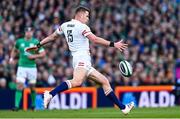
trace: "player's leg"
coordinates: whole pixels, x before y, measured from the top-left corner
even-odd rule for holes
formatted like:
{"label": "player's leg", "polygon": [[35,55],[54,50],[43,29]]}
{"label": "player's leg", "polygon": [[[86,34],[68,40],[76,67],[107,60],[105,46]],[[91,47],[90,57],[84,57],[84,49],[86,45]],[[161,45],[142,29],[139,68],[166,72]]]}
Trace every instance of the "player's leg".
{"label": "player's leg", "polygon": [[35,84],[30,84],[30,88],[31,92],[30,97],[31,95],[31,103],[32,101],[31,105],[31,109],[34,110],[35,108],[35,101],[36,97]]}
{"label": "player's leg", "polygon": [[15,108],[12,110],[16,111],[19,110],[20,106],[20,103],[22,98],[23,84],[24,83],[16,83],[16,87],[15,96]]}
{"label": "player's leg", "polygon": [[86,75],[87,70],[86,69],[81,67],[78,67],[74,70],[73,75],[73,79],[72,80],[68,80],[62,83],[50,92],[51,95],[54,96],[58,93],[74,87],[80,86],[82,83],[84,79],[84,78]]}
{"label": "player's leg", "polygon": [[114,103],[121,109],[125,109],[125,105],[124,105],[118,100],[113,91],[111,87],[107,78],[99,72],[96,70],[95,70],[91,72],[88,77],[89,78],[101,84],[105,94],[110,100]]}
{"label": "player's leg", "polygon": [[82,53],[84,54],[78,53],[73,55],[73,66],[74,70],[73,74],[73,78],[72,80],[68,80],[62,83],[51,91],[50,92],[46,91],[45,90],[44,97],[44,107],[47,108],[48,103],[49,103],[53,96],[54,96],[58,93],[69,89],[75,87],[81,86],[82,83],[84,79],[87,75],[87,72],[89,68],[88,68],[90,65],[90,58],[89,54],[85,54],[83,53],[87,53],[88,52],[84,52]]}
{"label": "player's leg", "polygon": [[14,110],[16,111],[20,108],[20,104],[22,97],[22,92],[24,87],[25,79],[26,75],[24,69],[20,67],[18,67],[16,80],[16,84],[15,99],[15,106]]}
{"label": "player's leg", "polygon": [[35,104],[36,94],[35,87],[37,79],[37,69],[35,68],[27,68],[27,76],[28,82],[31,92],[30,94],[31,98],[31,103],[32,101],[31,105],[31,109],[34,110],[35,108]]}
{"label": "player's leg", "polygon": [[122,104],[122,102],[118,100],[118,99],[114,93],[107,78],[99,72],[97,70],[93,70],[93,71],[89,73],[88,78],[89,78],[101,84],[105,94],[107,98],[108,98],[121,109],[124,114],[128,114],[130,111],[134,106],[134,105],[135,104],[131,103],[128,105],[126,105]]}
{"label": "player's leg", "polygon": [[48,103],[49,103],[53,96],[54,96],[58,93],[62,92],[71,88],[81,86],[82,83],[86,75],[87,71],[85,68],[81,67],[77,67],[76,69],[75,67],[73,74],[73,78],[72,80],[68,80],[62,83],[51,91],[49,93],[47,90],[44,94],[44,107],[47,108]]}

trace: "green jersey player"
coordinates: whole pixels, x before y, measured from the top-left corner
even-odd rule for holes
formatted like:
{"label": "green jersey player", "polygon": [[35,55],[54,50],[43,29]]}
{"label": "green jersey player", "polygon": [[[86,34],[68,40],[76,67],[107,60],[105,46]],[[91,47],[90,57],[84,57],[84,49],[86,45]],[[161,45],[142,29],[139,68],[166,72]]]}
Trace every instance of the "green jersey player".
{"label": "green jersey player", "polygon": [[36,83],[37,73],[37,71],[35,59],[40,58],[45,56],[45,51],[42,47],[36,51],[27,52],[26,49],[28,47],[33,46],[39,43],[39,41],[35,38],[33,36],[33,31],[32,27],[27,27],[25,30],[25,37],[23,38],[17,39],[15,46],[12,51],[11,53],[10,60],[10,64],[14,64],[14,57],[18,54],[19,57],[18,62],[18,66],[16,80],[17,85],[16,89],[15,98],[15,106],[14,110],[18,110],[20,105],[20,103],[22,96],[22,91],[25,85],[26,79],[28,82],[28,86],[30,87],[31,91],[31,97],[32,103],[31,108],[34,109],[35,107],[35,101],[36,93],[34,88]]}

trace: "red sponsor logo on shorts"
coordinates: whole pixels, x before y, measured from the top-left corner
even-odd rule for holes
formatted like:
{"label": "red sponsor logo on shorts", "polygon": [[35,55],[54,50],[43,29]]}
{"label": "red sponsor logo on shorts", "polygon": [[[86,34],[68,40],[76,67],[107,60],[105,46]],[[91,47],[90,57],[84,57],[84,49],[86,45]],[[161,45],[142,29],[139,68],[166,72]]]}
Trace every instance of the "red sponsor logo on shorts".
{"label": "red sponsor logo on shorts", "polygon": [[78,66],[84,66],[84,62],[80,62],[79,61]]}

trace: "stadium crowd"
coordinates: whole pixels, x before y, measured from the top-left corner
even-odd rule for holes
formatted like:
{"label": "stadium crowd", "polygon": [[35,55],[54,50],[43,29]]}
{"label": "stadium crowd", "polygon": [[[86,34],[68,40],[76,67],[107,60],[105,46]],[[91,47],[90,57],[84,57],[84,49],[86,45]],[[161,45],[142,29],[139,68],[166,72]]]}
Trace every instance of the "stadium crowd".
{"label": "stadium crowd", "polygon": [[[174,71],[175,61],[180,55],[180,0],[87,0],[85,1],[79,0],[6,0],[1,0],[0,3],[0,88],[7,88],[15,89],[16,65],[10,65],[8,64],[10,52],[17,38],[23,37],[24,29],[27,26],[33,25],[35,32],[34,36],[41,40],[51,33],[62,23],[69,20],[73,17],[73,10],[79,3],[88,5],[91,9],[91,16],[89,25],[91,29],[96,35],[112,41],[117,41],[122,39],[130,45],[127,50],[122,53],[112,48],[100,47],[91,43],[90,48],[94,66],[96,68],[108,77],[112,85],[112,86],[123,85],[133,85],[131,86],[145,85],[174,84]],[[53,43],[47,44],[45,47],[47,55],[42,59],[37,59],[38,69],[38,78],[37,87],[42,87],[55,86],[64,80],[73,78],[72,77],[71,55],[66,44],[64,36],[57,40]],[[123,59],[128,60],[133,66],[133,76],[127,79],[121,76],[118,66],[119,62]],[[85,85],[90,86],[95,84],[93,81],[86,81]]]}

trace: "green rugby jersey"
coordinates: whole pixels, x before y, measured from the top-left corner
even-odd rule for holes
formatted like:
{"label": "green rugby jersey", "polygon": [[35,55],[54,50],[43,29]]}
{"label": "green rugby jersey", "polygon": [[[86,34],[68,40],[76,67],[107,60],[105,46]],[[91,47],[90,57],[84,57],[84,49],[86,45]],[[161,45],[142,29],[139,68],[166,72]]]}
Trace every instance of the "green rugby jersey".
{"label": "green rugby jersey", "polygon": [[19,55],[18,66],[25,67],[36,67],[36,65],[35,60],[32,60],[28,58],[28,56],[34,54],[44,51],[44,48],[41,47],[38,51],[34,52],[36,51],[26,52],[25,50],[26,48],[31,47],[37,44],[38,43],[40,42],[35,38],[32,38],[28,40],[25,39],[25,38],[21,38],[17,40],[15,46],[15,48],[19,51]]}

